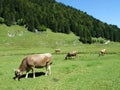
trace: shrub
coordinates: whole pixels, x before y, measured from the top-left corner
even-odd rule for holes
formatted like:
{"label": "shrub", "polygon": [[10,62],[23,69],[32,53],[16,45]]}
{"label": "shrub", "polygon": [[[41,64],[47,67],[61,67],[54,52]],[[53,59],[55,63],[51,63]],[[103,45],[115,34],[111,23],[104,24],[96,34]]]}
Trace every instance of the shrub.
{"label": "shrub", "polygon": [[37,27],[38,31],[46,31],[46,26],[42,25],[41,24],[38,28]]}
{"label": "shrub", "polygon": [[22,19],[18,19],[17,22],[17,24],[23,26],[21,25],[25,25],[25,21]]}
{"label": "shrub", "polygon": [[4,18],[0,17],[0,24],[3,24],[5,22]]}
{"label": "shrub", "polygon": [[98,38],[92,38],[92,43],[100,43],[101,44],[105,43],[106,40],[104,38],[100,37]]}

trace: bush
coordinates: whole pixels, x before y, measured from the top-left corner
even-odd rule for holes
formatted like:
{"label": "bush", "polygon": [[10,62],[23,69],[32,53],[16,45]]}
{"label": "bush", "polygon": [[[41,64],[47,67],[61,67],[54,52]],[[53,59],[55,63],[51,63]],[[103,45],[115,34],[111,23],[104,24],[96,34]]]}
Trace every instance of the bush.
{"label": "bush", "polygon": [[4,18],[0,17],[0,24],[3,24],[5,22]]}
{"label": "bush", "polygon": [[22,19],[18,19],[17,22],[17,24],[23,26],[21,25],[25,25],[25,21]]}
{"label": "bush", "polygon": [[104,38],[98,37],[100,38],[92,38],[92,43],[98,43],[102,44],[105,43],[106,40]]}
{"label": "bush", "polygon": [[38,31],[46,31],[46,26],[42,25],[41,24],[38,28],[37,27]]}

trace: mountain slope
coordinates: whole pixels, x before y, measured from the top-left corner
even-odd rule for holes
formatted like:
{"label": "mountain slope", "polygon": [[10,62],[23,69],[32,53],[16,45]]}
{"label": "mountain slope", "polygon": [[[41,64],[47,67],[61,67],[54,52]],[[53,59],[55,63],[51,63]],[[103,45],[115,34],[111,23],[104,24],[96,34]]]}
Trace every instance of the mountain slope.
{"label": "mountain slope", "polygon": [[81,11],[69,6],[65,6],[64,4],[60,3],[58,3],[54,0],[4,0],[0,0],[0,17],[4,19],[4,23],[5,23],[8,25],[17,24],[26,26],[28,30],[33,32],[37,29],[39,32],[43,26],[49,28],[54,32],[60,32],[69,34],[71,31],[75,33],[80,39],[83,43],[90,43],[92,42],[91,38],[94,37],[100,37],[108,39],[112,41],[120,41],[120,29],[115,25],[109,25],[106,23],[104,23],[97,19],[93,17],[82,11]]}
{"label": "mountain slope", "polygon": [[0,25],[0,46],[3,47],[12,47],[12,48],[16,47],[14,48],[19,47],[23,47],[27,48],[28,46],[28,48],[35,47],[42,47],[53,48],[57,48],[63,46],[68,46],[68,45],[70,46],[75,44],[77,45],[81,44],[80,43],[78,39],[80,39],[72,33],[71,33],[67,35],[68,34],[58,33],[54,33],[50,31],[52,30],[47,29],[47,31],[43,32],[38,32],[34,33],[27,31],[28,30],[24,27],[19,26],[17,25],[13,25],[10,27],[9,27],[5,25]]}

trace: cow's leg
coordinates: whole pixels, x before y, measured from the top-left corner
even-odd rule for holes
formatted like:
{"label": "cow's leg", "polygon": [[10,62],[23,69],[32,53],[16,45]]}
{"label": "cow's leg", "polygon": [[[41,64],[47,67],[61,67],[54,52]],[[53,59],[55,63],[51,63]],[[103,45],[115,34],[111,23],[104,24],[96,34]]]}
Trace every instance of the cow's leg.
{"label": "cow's leg", "polygon": [[103,52],[103,57],[105,54],[105,52]]}
{"label": "cow's leg", "polygon": [[27,69],[25,78],[28,78],[28,74],[30,70],[31,69]]}
{"label": "cow's leg", "polygon": [[66,61],[68,59],[67,55],[66,57]]}
{"label": "cow's leg", "polygon": [[48,69],[48,75],[51,75],[51,66],[49,64]]}
{"label": "cow's leg", "polygon": [[28,78],[28,72],[26,72],[26,74],[25,78]]}
{"label": "cow's leg", "polygon": [[68,58],[66,55],[65,59],[67,60]]}
{"label": "cow's leg", "polygon": [[100,51],[99,55],[100,57],[102,53]]}
{"label": "cow's leg", "polygon": [[45,76],[49,75],[48,74],[48,70],[46,65],[46,71]]}
{"label": "cow's leg", "polygon": [[32,67],[33,78],[35,78],[35,76],[34,67]]}
{"label": "cow's leg", "polygon": [[51,66],[47,63],[46,67],[46,71],[45,76],[52,74],[51,73]]}
{"label": "cow's leg", "polygon": [[104,55],[103,51],[102,53],[101,51],[102,57]]}

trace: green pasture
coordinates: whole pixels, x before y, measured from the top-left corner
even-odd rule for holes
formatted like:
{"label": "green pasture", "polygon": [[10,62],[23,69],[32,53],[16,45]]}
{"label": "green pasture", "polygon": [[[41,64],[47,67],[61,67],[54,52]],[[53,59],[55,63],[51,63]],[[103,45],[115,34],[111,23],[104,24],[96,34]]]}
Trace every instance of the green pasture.
{"label": "green pasture", "polygon": [[[8,27],[5,25],[0,25],[0,55],[19,54],[25,54],[38,53],[42,53],[49,52],[54,53],[54,51],[56,48],[60,48],[61,49],[61,53],[64,53],[75,50],[79,53],[98,53],[101,49],[105,48],[107,51],[107,53],[115,54],[116,53],[120,53],[120,43],[118,43],[110,42],[110,43],[106,45],[107,44],[90,44],[92,45],[87,44],[83,44],[80,42],[79,41],[79,37],[75,36],[73,33],[69,34],[55,33],[51,32],[49,29],[45,32],[40,32],[36,33],[28,32],[26,28],[25,27],[21,27],[16,25]],[[9,34],[13,34],[14,36],[15,37],[10,37],[8,36],[9,32],[12,32]],[[19,35],[21,31],[22,33],[22,35],[20,37]]]}
{"label": "green pasture", "polygon": [[[14,26],[8,27],[4,25],[0,25],[0,90],[120,90],[120,43],[111,42],[108,44],[85,44],[85,45],[79,42],[79,37],[76,36],[72,33],[67,35],[65,34],[58,33],[54,33],[49,30],[46,31],[48,32],[43,32],[35,33],[29,32],[23,27],[18,26]],[[14,69],[18,68],[22,60],[25,56],[29,54],[40,53],[45,53],[48,52],[52,53],[53,57],[53,63],[51,66],[52,74],[49,76],[44,76],[45,68],[39,69],[35,69],[36,73],[36,77],[34,80],[32,77],[31,71],[28,79],[24,78],[25,73],[23,73],[23,77],[19,80],[21,81],[16,81],[13,79],[14,75]],[[64,60],[66,53],[75,50],[78,52],[78,55],[75,59],[74,57],[68,60]],[[99,50],[103,49],[104,47],[107,51],[107,53],[103,56],[98,57]],[[56,48],[60,48],[61,52],[57,54],[53,52]],[[14,33],[14,37],[9,37],[8,34],[11,31],[13,35]],[[21,36],[17,35],[22,31],[23,35]]]}
{"label": "green pasture", "polygon": [[1,56],[0,59],[1,62],[0,67],[0,88],[3,90],[120,90],[120,62],[119,55],[117,54],[110,54],[100,57],[99,58],[97,54],[79,54],[78,57],[70,59],[71,60],[64,60],[64,58],[65,54],[60,54],[58,55],[54,54],[53,57],[53,62],[51,70],[52,70],[52,74],[50,76],[46,76],[40,74],[46,71],[44,70],[46,69],[35,69],[36,73],[36,77],[37,78],[33,79],[31,74],[29,74],[29,79],[21,78],[20,81],[16,81],[13,79],[14,75],[14,69],[18,68],[24,55],[13,55]]}

